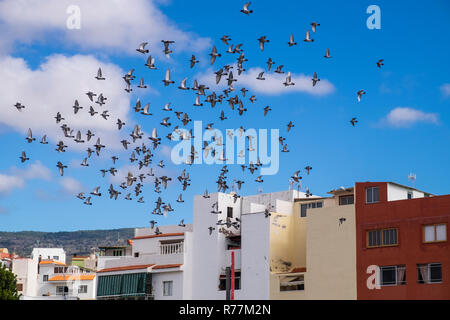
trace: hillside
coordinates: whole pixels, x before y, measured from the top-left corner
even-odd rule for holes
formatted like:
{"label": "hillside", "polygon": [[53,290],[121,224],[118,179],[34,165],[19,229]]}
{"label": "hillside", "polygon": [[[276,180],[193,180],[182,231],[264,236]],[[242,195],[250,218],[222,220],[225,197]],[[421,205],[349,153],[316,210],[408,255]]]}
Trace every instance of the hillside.
{"label": "hillside", "polygon": [[90,252],[92,248],[96,248],[100,246],[105,246],[123,244],[134,236],[134,228],[121,228],[123,229],[99,230],[84,230],[69,232],[36,232],[32,231],[10,232],[0,232],[0,248],[8,248],[9,252],[14,252],[22,257],[26,257],[30,255],[34,247],[58,247],[63,248],[68,256],[74,254],[85,254]]}

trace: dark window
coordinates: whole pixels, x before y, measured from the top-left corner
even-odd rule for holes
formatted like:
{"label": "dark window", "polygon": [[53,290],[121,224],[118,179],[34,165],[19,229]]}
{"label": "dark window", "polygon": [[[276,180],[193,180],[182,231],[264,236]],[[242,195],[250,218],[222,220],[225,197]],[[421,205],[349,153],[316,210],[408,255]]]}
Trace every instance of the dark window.
{"label": "dark window", "polygon": [[442,267],[440,263],[434,263],[429,265],[430,275],[430,281],[431,283],[436,282],[441,282],[442,280]]}
{"label": "dark window", "polygon": [[229,218],[233,218],[233,208],[231,207],[227,207],[227,217]]}
{"label": "dark window", "polygon": [[300,217],[306,217],[307,204],[301,204]]}
{"label": "dark window", "polygon": [[381,231],[379,230],[368,231],[368,247],[380,246],[381,244]]}
{"label": "dark window", "polygon": [[405,265],[399,265],[397,266],[386,266],[380,267],[380,284],[383,285],[402,285],[406,284],[406,269]]}
{"label": "dark window", "polygon": [[[219,280],[219,290],[222,291],[226,290],[226,275],[222,274],[221,273]],[[240,279],[241,275],[240,271],[235,271],[235,288],[233,289],[237,290],[241,289],[241,283]]]}
{"label": "dark window", "polygon": [[339,199],[339,205],[349,205],[354,204],[354,195],[347,195],[345,196],[340,196]]}
{"label": "dark window", "polygon": [[398,233],[397,229],[393,228],[395,229],[385,229],[373,230],[367,231],[367,247],[371,247],[388,246],[397,245],[398,243]]}
{"label": "dark window", "polygon": [[134,257],[139,257],[139,252],[135,252],[134,255]]}
{"label": "dark window", "polygon": [[43,275],[43,280],[44,282],[48,281],[48,275]]}
{"label": "dark window", "polygon": [[379,202],[379,188],[377,187],[369,187],[371,188],[366,188],[366,203],[374,203]]}
{"label": "dark window", "polygon": [[381,285],[395,285],[396,283],[396,267],[394,266],[392,267],[381,267]]}
{"label": "dark window", "polygon": [[429,264],[419,264],[417,265],[418,277],[418,283],[422,284],[427,283],[438,283],[442,282],[442,265],[439,263],[431,263]]}
{"label": "dark window", "polygon": [[408,199],[412,199],[413,197],[413,193],[410,191],[408,191],[407,196]]}
{"label": "dark window", "polygon": [[383,245],[393,245],[397,244],[397,230],[395,229],[385,229],[387,230],[383,230]]}

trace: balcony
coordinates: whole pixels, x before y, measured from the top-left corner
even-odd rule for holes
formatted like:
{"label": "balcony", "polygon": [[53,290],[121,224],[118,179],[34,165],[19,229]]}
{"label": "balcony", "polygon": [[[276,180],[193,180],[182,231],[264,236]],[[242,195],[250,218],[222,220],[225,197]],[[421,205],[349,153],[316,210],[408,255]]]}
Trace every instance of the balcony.
{"label": "balcony", "polygon": [[160,255],[183,254],[181,253],[184,253],[184,242],[180,242],[176,243],[162,244],[160,246]]}

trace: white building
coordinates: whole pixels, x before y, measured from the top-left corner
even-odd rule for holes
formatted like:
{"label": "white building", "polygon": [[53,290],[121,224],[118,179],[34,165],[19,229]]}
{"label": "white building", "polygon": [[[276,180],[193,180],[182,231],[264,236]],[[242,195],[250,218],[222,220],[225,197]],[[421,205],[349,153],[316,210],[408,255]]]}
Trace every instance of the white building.
{"label": "white building", "polygon": [[189,265],[186,261],[192,248],[190,243],[192,238],[192,225],[182,226],[159,226],[160,234],[155,234],[156,228],[135,228],[135,236],[132,240],[132,249],[131,256],[116,257],[112,259],[104,260],[103,267],[97,271],[97,299],[182,299],[185,294],[186,270],[189,270]]}
{"label": "white building", "polygon": [[[306,194],[293,190],[251,196],[234,199],[233,194],[215,193],[208,198],[198,195],[194,199],[194,225],[192,258],[189,262],[191,274],[185,284],[187,288],[184,298],[189,299],[213,299],[224,300],[226,296],[225,287],[225,269],[231,265],[231,252],[234,252],[235,260],[235,299],[270,299],[271,243],[273,217],[266,216],[266,210],[287,215],[292,215],[294,206],[294,200],[300,198],[306,198]],[[239,222],[239,228],[219,224],[227,221],[232,222]],[[309,196],[310,200],[316,196]],[[210,233],[210,228],[214,228]],[[216,202],[217,206],[213,207]]]}
{"label": "white building", "polygon": [[32,258],[20,259],[14,259],[12,263],[12,271],[17,275],[18,283],[18,290],[22,295],[21,299],[28,300],[50,300],[73,299],[94,299],[96,292],[96,274],[88,271],[76,266],[69,266],[65,264],[66,259],[66,255],[63,249],[59,248],[35,248],[32,252]]}
{"label": "white building", "polygon": [[43,260],[50,260],[50,259],[54,260],[59,261],[65,264],[66,262],[66,256],[65,252],[63,248],[34,248],[32,251],[32,259],[36,261]]}

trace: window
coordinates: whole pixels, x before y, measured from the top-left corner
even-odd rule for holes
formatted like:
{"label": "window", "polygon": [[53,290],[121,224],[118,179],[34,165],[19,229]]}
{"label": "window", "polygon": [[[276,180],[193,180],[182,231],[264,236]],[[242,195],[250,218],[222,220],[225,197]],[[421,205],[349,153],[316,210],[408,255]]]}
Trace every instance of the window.
{"label": "window", "polygon": [[306,217],[307,204],[301,204],[300,217]]}
{"label": "window", "polygon": [[413,194],[412,191],[408,191],[407,194],[407,199],[412,199],[413,198]]}
{"label": "window", "polygon": [[139,257],[139,252],[135,252],[134,255],[134,257]]}
{"label": "window", "polygon": [[371,188],[366,188],[366,203],[374,203],[379,202],[379,188],[377,187],[369,187]]}
{"label": "window", "polygon": [[438,242],[445,241],[447,240],[446,233],[446,229],[447,225],[444,223],[445,224],[441,224],[427,225],[423,227],[423,242],[427,243],[432,242]]}
{"label": "window", "polygon": [[80,285],[78,288],[78,293],[87,293],[87,285]]}
{"label": "window", "polygon": [[[235,282],[234,289],[237,290],[241,289],[241,272],[239,271],[235,271]],[[222,291],[226,290],[226,276],[225,274],[221,274],[219,278],[219,290]]]}
{"label": "window", "polygon": [[367,247],[369,248],[373,247],[392,246],[398,245],[398,232],[396,228],[392,228],[390,229],[385,229],[373,230],[367,231]]}
{"label": "window", "polygon": [[23,291],[23,284],[22,283],[18,283],[17,286],[17,291]]}
{"label": "window", "polygon": [[403,264],[398,266],[386,266],[380,267],[380,285],[384,286],[395,285],[402,285],[406,284],[406,268]]}
{"label": "window", "polygon": [[66,286],[57,286],[56,289],[56,295],[63,295],[68,293],[68,287]]}
{"label": "window", "polygon": [[227,207],[227,218],[233,218],[233,208],[231,207]]}
{"label": "window", "polygon": [[312,202],[304,204],[301,204],[300,209],[300,217],[306,217],[306,210],[309,209],[318,208],[322,208],[323,206],[323,202],[321,201],[317,202]]}
{"label": "window", "polygon": [[55,260],[59,260],[59,256],[53,256],[54,261]]}
{"label": "window", "polygon": [[293,291],[304,290],[304,275],[300,275],[298,276],[292,276],[280,277],[280,291]]}
{"label": "window", "polygon": [[48,275],[43,275],[43,280],[44,282],[48,281]]}
{"label": "window", "polygon": [[354,204],[354,195],[347,195],[345,196],[340,196],[339,199],[339,205],[349,205]]}
{"label": "window", "polygon": [[438,283],[442,282],[442,265],[439,263],[431,263],[429,264],[419,264],[417,265],[418,281],[419,284]]}
{"label": "window", "polygon": [[174,281],[163,281],[163,296],[172,296],[173,282]]}

